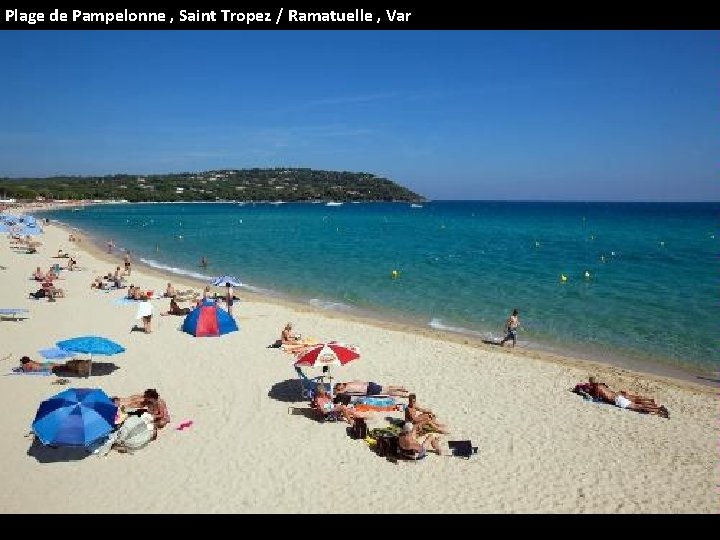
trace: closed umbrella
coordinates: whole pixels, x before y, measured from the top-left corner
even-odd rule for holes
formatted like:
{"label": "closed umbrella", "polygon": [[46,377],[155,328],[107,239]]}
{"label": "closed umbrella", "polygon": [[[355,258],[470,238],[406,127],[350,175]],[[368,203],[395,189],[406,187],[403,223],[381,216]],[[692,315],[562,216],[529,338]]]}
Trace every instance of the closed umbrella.
{"label": "closed umbrella", "polygon": [[117,407],[108,395],[100,389],[72,388],[63,391],[42,402],[39,407],[32,425],[32,430],[41,442],[46,445],[61,446],[78,446],[87,447],[109,434],[113,430]]}

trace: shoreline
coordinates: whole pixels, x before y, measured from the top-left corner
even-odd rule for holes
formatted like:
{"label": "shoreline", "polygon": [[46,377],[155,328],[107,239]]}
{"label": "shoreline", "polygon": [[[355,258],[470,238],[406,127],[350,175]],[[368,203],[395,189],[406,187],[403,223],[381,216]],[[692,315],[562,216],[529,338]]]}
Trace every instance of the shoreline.
{"label": "shoreline", "polygon": [[[3,286],[0,290],[0,305],[27,309],[27,319],[0,321],[1,364],[0,405],[10,412],[0,422],[6,435],[0,444],[5,466],[0,471],[0,512],[27,512],[28,500],[48,513],[408,513],[712,513],[718,508],[713,475],[717,464],[717,395],[712,388],[602,365],[521,350],[466,344],[463,339],[446,340],[433,330],[381,324],[244,292],[232,311],[240,330],[217,338],[197,338],[183,332],[181,317],[153,316],[151,334],[131,330],[137,325],[136,307],[121,300],[123,291],[99,291],[89,288],[94,277],[116,267],[122,252],[110,256],[84,236],[80,245],[67,241],[69,230],[53,221],[45,230],[37,254],[27,254],[4,241],[0,246]],[[349,439],[344,422],[322,422],[302,396],[292,356],[269,346],[289,319],[302,334],[359,346],[361,359],[331,370],[336,381],[360,380],[405,386],[451,430],[441,439],[443,457],[431,454],[420,463],[393,462],[378,456],[366,441]],[[114,452],[100,458],[80,449],[46,447],[26,435],[41,402],[70,387],[96,387],[110,395],[127,396],[155,387],[168,405],[171,421],[151,444],[131,455]],[[66,379],[71,386],[57,387],[60,377],[7,376],[23,355],[37,356],[39,350],[79,334],[104,336],[126,347],[121,355],[94,359],[93,377]],[[628,411],[612,405],[588,402],[569,390],[593,373],[614,388],[644,395],[668,407],[670,419]],[[29,278],[35,268],[53,264],[58,248],[78,257],[78,270],[62,272],[58,284],[67,294],[53,303],[28,298],[27,292],[38,286]],[[147,290],[164,291],[168,273],[135,264],[129,281]],[[479,450],[469,461],[449,456],[448,440],[467,440]],[[327,498],[303,497],[308,478],[327,487]],[[369,428],[386,426],[389,412],[379,412],[367,420]],[[166,309],[168,300],[152,298],[155,314]],[[171,282],[196,288],[197,281],[172,277]],[[418,497],[406,497],[409,484]],[[107,485],[113,486],[114,497],[107,497]],[[338,478],[339,470],[353,483]]]}
{"label": "shoreline", "polygon": [[[351,313],[324,309],[298,299],[289,298],[280,293],[276,296],[242,288],[237,290],[242,294],[241,302],[245,301],[282,307],[308,314],[363,324],[386,330],[392,330],[460,345],[487,352],[504,352],[532,360],[554,364],[559,366],[579,368],[601,376],[626,379],[646,378],[684,388],[714,392],[718,388],[719,378],[670,366],[664,363],[621,357],[615,361],[605,358],[597,358],[579,351],[556,351],[536,344],[532,347],[501,348],[497,345],[490,344],[480,337],[382,317],[381,313]],[[75,248],[113,266],[122,265],[123,248],[116,245],[114,254],[108,254],[103,247],[104,242],[83,230],[54,219],[50,223],[68,234],[80,235],[83,239],[81,246],[74,244]],[[202,290],[208,283],[192,276],[161,269],[133,258],[133,268],[141,268],[143,273],[180,287]],[[53,211],[58,208],[46,208]]]}

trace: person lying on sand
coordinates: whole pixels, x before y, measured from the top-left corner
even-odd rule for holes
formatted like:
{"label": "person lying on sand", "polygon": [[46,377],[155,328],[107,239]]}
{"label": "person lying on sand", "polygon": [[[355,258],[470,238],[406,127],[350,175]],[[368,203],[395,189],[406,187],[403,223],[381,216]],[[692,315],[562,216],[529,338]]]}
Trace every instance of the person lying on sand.
{"label": "person lying on sand", "polygon": [[623,409],[627,409],[647,414],[656,414],[665,418],[669,418],[669,412],[665,406],[658,405],[653,398],[644,397],[630,393],[626,391],[613,391],[604,383],[599,383],[595,377],[590,377],[586,386],[587,392],[592,398],[611,404]]}
{"label": "person lying on sand", "polygon": [[342,393],[362,394],[367,396],[378,395],[383,395],[405,397],[409,397],[409,391],[402,386],[396,386],[392,385],[386,386],[381,385],[374,382],[350,381],[351,382],[337,383],[334,387],[335,394]]}
{"label": "person lying on sand", "polygon": [[23,371],[28,372],[34,372],[49,371],[56,374],[59,372],[70,372],[85,377],[89,375],[90,365],[90,360],[73,359],[69,360],[62,364],[46,363],[42,363],[32,360],[27,356],[23,356],[20,360],[20,366]]}
{"label": "person lying on sand", "polygon": [[322,412],[323,416],[327,416],[334,412],[339,414],[350,426],[354,425],[356,419],[366,419],[370,418],[375,414],[371,411],[364,411],[356,410],[354,406],[350,403],[352,397],[347,394],[341,394],[337,396],[332,400],[326,391],[322,383],[318,383],[315,396],[313,399],[313,406]]}

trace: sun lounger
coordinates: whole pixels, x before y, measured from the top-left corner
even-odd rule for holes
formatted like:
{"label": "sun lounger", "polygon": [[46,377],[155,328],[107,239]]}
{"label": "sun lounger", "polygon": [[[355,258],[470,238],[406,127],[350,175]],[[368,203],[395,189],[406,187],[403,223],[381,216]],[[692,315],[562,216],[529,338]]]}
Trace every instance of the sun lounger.
{"label": "sun lounger", "polygon": [[25,371],[19,367],[14,368],[8,373],[5,375],[17,375],[40,376],[49,376],[53,374],[51,370],[31,371]]}
{"label": "sun lounger", "polygon": [[0,311],[0,319],[12,319],[16,321],[29,318],[29,310],[24,308],[2,308]]}

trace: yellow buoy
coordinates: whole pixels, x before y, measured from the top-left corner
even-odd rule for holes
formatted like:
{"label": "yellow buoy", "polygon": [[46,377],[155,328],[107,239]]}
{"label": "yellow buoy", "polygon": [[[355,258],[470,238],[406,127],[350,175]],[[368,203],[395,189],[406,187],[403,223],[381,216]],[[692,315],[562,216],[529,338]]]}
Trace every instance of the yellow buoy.
{"label": "yellow buoy", "polygon": [[584,274],[584,276],[586,279],[590,279],[591,275],[590,275],[589,271],[586,270]]}
{"label": "yellow buoy", "polygon": [[560,278],[561,282],[566,282],[568,279],[566,275],[562,274],[561,274]]}
{"label": "yellow buoy", "polygon": [[396,270],[392,270],[391,274],[391,278],[393,279],[397,279],[399,275],[399,272]]}

